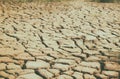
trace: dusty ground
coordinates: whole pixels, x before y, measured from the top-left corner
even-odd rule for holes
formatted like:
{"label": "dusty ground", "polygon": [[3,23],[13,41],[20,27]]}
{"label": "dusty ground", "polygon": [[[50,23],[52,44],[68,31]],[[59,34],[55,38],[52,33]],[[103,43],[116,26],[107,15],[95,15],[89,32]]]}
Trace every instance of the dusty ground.
{"label": "dusty ground", "polygon": [[89,3],[78,1],[73,1],[71,2],[58,3],[46,4],[41,4],[31,3],[19,5],[8,5],[7,9],[3,4],[0,13],[0,79],[119,79],[120,71],[120,14],[120,4],[103,4]]}

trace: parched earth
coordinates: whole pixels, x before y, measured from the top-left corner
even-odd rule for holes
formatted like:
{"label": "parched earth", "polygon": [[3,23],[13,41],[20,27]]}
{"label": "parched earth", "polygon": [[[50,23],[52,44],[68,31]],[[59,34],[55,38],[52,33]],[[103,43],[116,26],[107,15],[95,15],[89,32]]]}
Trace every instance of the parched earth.
{"label": "parched earth", "polygon": [[58,2],[47,4],[43,3],[39,4],[35,3],[25,3],[17,5],[6,5],[8,6],[2,5],[0,12],[0,79],[120,79],[120,4],[109,4],[91,3],[79,1],[70,1],[68,2]]}

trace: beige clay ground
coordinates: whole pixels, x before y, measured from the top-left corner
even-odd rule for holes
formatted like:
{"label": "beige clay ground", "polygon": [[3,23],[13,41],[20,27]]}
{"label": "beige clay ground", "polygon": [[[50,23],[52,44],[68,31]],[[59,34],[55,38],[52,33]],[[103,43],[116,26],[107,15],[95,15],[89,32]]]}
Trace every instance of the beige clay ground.
{"label": "beige clay ground", "polygon": [[120,71],[120,62],[119,58],[120,54],[120,4],[102,4],[90,3],[78,1],[70,1],[70,2],[43,4],[30,3],[19,5],[8,5],[7,9],[4,4],[0,11],[0,79],[119,79]]}

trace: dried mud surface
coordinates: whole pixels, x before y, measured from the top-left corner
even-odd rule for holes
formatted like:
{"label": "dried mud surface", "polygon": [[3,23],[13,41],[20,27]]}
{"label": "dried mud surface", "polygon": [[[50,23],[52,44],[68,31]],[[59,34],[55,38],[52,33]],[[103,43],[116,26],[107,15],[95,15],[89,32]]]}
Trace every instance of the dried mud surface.
{"label": "dried mud surface", "polygon": [[120,4],[105,4],[91,3],[79,1],[70,1],[68,2],[55,3],[47,4],[43,4],[30,3],[18,5],[8,5],[7,9],[4,4],[0,8],[0,79],[119,79],[120,71]]}

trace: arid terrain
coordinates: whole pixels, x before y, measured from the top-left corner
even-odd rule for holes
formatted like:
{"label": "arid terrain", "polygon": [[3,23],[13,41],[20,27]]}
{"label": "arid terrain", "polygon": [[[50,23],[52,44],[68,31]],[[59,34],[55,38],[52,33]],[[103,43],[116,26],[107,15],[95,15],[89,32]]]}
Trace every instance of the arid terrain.
{"label": "arid terrain", "polygon": [[8,5],[2,4],[0,7],[0,79],[120,79],[120,5],[115,3],[114,4],[110,3],[93,3],[76,0],[74,1],[59,2],[45,3],[23,3],[18,5],[16,4],[12,5]]}

